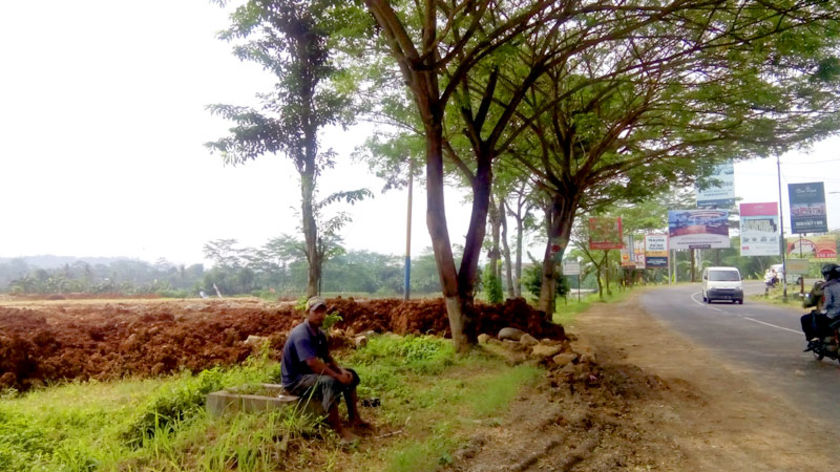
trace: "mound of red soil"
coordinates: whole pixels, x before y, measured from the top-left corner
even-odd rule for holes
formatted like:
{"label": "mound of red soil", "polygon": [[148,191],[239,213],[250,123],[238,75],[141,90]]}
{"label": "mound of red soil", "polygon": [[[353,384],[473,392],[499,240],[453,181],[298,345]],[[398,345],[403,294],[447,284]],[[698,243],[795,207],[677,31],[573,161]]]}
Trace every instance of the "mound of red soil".
{"label": "mound of red soil", "polygon": [[[32,303],[26,307],[0,306],[0,389],[12,387],[22,390],[48,382],[70,379],[108,379],[131,375],[152,376],[184,369],[195,371],[219,365],[227,365],[243,362],[253,351],[254,347],[244,342],[250,335],[269,337],[272,357],[278,358],[288,331],[303,319],[303,315],[293,310],[291,303],[268,303],[253,299],[106,302],[96,301],[81,303]],[[347,336],[367,331],[423,334],[450,335],[443,300],[414,300],[382,299],[361,301],[338,298],[328,300],[329,309],[344,318],[335,326]],[[474,335],[484,332],[494,334],[503,327],[512,326],[525,330],[537,337],[564,338],[562,326],[546,323],[541,315],[521,299],[510,300],[503,305],[476,304],[473,315],[476,329]]]}

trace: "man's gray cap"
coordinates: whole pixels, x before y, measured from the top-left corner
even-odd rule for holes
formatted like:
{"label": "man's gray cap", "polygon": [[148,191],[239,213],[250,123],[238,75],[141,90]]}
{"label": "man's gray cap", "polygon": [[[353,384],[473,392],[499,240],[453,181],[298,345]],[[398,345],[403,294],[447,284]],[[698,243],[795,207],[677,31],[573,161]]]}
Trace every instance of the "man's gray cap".
{"label": "man's gray cap", "polygon": [[326,308],[326,302],[321,298],[316,296],[308,299],[307,304],[307,310],[311,312],[321,307]]}

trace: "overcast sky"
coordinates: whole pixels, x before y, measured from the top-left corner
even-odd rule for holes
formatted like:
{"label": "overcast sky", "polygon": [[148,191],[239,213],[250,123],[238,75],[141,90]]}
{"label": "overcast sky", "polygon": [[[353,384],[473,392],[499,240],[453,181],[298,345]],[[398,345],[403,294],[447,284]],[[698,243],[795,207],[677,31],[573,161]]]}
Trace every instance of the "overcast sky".
{"label": "overcast sky", "polygon": [[[215,33],[227,26],[227,12],[205,0],[127,2],[110,0],[0,2],[0,199],[3,215],[0,230],[0,257],[46,254],[82,256],[128,256],[153,261],[162,256],[175,263],[203,262],[202,244],[216,238],[233,238],[248,246],[257,246],[282,233],[296,233],[298,226],[299,191],[295,171],[288,158],[268,156],[239,167],[226,167],[202,145],[225,134],[228,124],[208,114],[204,107],[210,103],[254,104],[254,94],[271,89],[272,77],[252,64],[241,62],[231,55],[229,45],[215,38]],[[330,130],[322,141],[339,152],[339,167],[327,172],[319,182],[324,193],[368,186],[377,197],[354,207],[354,222],[343,230],[346,247],[402,255],[405,244],[405,191],[378,192],[384,183],[369,175],[366,165],[352,162],[348,155],[365,137],[368,127],[348,131]],[[782,156],[783,200],[787,216],[787,182],[825,181],[830,227],[840,227],[840,192],[840,175],[839,140],[829,140],[809,152]],[[736,194],[749,202],[778,200],[775,159],[736,164]],[[452,242],[463,242],[469,211],[452,189],[447,195]],[[431,244],[425,226],[425,196],[420,190],[415,194],[414,253]]]}

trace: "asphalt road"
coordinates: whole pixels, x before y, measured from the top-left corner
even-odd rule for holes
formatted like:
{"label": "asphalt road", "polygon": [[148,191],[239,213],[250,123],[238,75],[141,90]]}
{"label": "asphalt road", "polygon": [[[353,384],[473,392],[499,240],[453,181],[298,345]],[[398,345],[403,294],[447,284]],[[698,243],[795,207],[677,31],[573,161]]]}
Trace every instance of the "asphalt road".
{"label": "asphalt road", "polygon": [[[742,305],[719,302],[703,304],[699,284],[652,290],[641,295],[641,302],[646,311],[676,331],[712,351],[757,382],[759,386],[784,397],[803,408],[803,412],[825,419],[835,426],[835,434],[840,434],[840,363],[826,358],[818,362],[810,352],[804,354],[805,339],[800,326],[800,316],[806,311],[763,304],[746,299]],[[763,289],[762,283],[752,283],[744,287],[746,293],[760,293]]]}

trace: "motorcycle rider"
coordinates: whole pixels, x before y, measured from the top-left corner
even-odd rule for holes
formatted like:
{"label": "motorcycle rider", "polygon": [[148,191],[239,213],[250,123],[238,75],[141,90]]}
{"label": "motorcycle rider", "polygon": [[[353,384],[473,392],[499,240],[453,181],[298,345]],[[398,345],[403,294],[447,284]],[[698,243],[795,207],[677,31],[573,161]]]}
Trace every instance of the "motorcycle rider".
{"label": "motorcycle rider", "polygon": [[[827,282],[819,286],[820,282],[815,283],[811,296],[812,303],[817,304],[816,308],[809,313],[801,317],[801,325],[806,338],[809,342],[807,351],[811,349],[822,337],[830,334],[830,324],[836,320],[840,320],[840,266],[833,263],[823,265],[821,272]],[[822,307],[819,303],[820,290],[822,294]]]}

